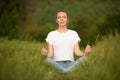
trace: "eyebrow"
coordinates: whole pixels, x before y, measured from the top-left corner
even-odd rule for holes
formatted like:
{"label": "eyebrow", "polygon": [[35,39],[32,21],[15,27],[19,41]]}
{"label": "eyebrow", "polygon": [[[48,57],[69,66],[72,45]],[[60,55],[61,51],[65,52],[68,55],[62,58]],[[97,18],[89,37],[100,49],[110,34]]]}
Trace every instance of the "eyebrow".
{"label": "eyebrow", "polygon": [[68,17],[66,15],[60,16],[61,15],[57,16],[57,18],[62,17]]}

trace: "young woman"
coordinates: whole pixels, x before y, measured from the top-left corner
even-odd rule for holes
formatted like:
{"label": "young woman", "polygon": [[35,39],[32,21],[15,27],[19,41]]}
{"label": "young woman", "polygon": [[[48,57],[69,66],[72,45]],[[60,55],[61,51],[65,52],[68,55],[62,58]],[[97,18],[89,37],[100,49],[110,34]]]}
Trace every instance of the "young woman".
{"label": "young woman", "polygon": [[[68,17],[66,12],[64,11],[58,11],[56,17],[56,21],[58,25],[58,29],[50,32],[49,33],[47,36],[46,41],[48,45],[48,50],[44,48],[41,49],[42,55],[46,56],[46,61],[53,65],[54,67],[63,72],[69,72],[71,71],[85,59],[86,59],[86,58],[91,51],[91,49],[90,45],[87,45],[85,49],[85,52],[82,52],[80,49],[79,44],[80,40],[81,40],[76,31],[68,29],[67,27]],[[74,52],[79,58],[79,59],[75,61],[74,60]]]}

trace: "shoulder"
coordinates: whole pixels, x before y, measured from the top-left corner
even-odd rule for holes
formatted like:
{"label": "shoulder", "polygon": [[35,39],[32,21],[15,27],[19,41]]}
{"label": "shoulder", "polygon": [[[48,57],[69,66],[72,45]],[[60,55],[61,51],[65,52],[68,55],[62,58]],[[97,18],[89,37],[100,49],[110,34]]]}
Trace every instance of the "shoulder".
{"label": "shoulder", "polygon": [[77,34],[78,33],[74,30],[69,29],[69,32],[73,34]]}
{"label": "shoulder", "polygon": [[69,30],[69,33],[72,35],[70,36],[79,37],[79,33],[78,35],[77,31],[73,30]]}
{"label": "shoulder", "polygon": [[52,30],[54,31],[51,31],[47,34],[50,35],[56,34],[57,30]]}
{"label": "shoulder", "polygon": [[57,32],[57,30],[52,30],[54,31],[50,31],[49,34],[52,34]]}

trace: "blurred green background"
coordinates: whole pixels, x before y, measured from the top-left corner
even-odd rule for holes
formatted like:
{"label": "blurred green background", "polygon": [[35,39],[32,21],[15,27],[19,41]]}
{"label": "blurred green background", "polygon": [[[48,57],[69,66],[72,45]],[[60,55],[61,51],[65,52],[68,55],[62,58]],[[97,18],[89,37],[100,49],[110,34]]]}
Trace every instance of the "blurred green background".
{"label": "blurred green background", "polygon": [[59,10],[64,10],[68,12],[69,20],[68,28],[76,30],[83,41],[83,42],[79,44],[83,45],[83,46],[87,44],[87,43],[94,44],[96,40],[100,38],[101,35],[107,35],[110,33],[114,35],[117,31],[118,34],[120,31],[120,1],[118,0],[0,0],[0,37],[6,37],[11,40],[11,39],[28,40],[32,40],[39,41],[43,42],[49,32],[57,28],[57,25],[55,21],[56,13]]}

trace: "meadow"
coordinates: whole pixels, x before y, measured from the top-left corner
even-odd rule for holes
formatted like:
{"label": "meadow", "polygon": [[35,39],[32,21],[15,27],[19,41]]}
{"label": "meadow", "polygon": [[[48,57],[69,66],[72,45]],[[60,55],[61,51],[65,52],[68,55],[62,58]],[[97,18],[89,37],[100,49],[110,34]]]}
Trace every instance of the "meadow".
{"label": "meadow", "polygon": [[120,35],[116,34],[118,35],[113,36],[111,35],[104,37],[102,37],[101,41],[95,41],[97,42],[93,45],[92,46],[92,51],[87,60],[82,63],[73,71],[69,73],[62,73],[55,69],[50,65],[43,60],[46,60],[42,56],[40,52],[41,47],[44,47],[48,46],[44,43],[33,41],[29,41],[13,40],[9,40],[6,38],[0,38],[0,80],[120,80],[120,76],[119,78],[120,72],[120,44],[119,46],[120,40]]}

